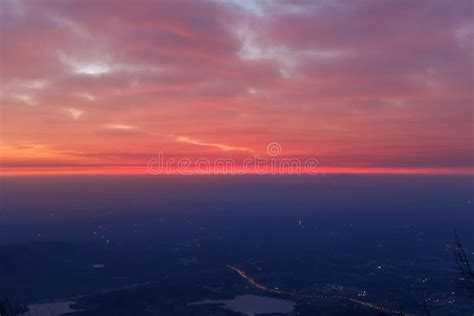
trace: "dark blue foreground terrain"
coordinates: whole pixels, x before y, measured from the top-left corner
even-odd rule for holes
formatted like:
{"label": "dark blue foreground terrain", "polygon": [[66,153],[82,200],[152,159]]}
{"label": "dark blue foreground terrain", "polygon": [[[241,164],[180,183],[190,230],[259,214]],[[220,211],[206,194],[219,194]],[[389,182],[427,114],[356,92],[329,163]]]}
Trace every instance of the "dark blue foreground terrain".
{"label": "dark blue foreground terrain", "polygon": [[[15,304],[29,304],[64,300],[75,301],[76,315],[237,315],[239,311],[224,304],[189,304],[206,300],[230,300],[240,295],[260,295],[292,301],[293,315],[389,315],[391,310],[424,316],[424,299],[432,315],[474,315],[474,294],[460,277],[453,255],[454,232],[456,228],[469,258],[474,257],[474,199],[473,178],[458,176],[319,176],[171,176],[165,177],[141,176],[1,177],[0,242],[0,299],[7,298]],[[236,267],[266,290],[259,288],[227,266]],[[363,302],[388,309],[386,311],[366,306]],[[243,296],[238,301],[255,297]]]}

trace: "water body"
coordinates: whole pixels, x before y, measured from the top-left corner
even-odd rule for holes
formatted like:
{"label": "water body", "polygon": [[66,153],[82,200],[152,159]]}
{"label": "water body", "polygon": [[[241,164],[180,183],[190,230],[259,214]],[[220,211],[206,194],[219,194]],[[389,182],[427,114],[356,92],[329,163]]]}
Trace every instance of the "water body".
{"label": "water body", "polygon": [[72,301],[66,301],[64,302],[47,303],[41,304],[33,304],[28,306],[29,312],[25,315],[45,316],[49,316],[54,315],[59,316],[68,313],[76,311],[69,306],[72,305],[76,302]]}
{"label": "water body", "polygon": [[257,295],[240,295],[231,300],[206,300],[189,304],[189,306],[212,304],[222,305],[222,308],[247,315],[279,313],[288,313],[293,311],[296,303],[293,301],[286,300]]}

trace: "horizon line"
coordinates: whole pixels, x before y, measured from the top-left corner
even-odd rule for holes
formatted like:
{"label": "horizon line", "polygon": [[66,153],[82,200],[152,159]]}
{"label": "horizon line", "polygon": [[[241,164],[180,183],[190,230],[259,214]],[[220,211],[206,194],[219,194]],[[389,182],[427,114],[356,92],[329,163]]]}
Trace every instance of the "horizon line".
{"label": "horizon line", "polygon": [[73,169],[65,167],[68,169],[54,168],[40,170],[38,169],[30,170],[20,169],[10,170],[0,169],[0,177],[44,176],[50,176],[61,175],[65,176],[98,175],[138,175],[161,176],[242,176],[250,175],[255,176],[319,176],[327,174],[335,175],[340,174],[361,174],[402,175],[474,175],[474,167],[452,167],[450,168],[428,167],[346,167],[342,166],[338,167],[318,167],[315,172],[311,173],[301,172],[292,172],[286,169],[283,169],[271,172],[258,172],[255,170],[246,171],[245,173],[231,172],[203,172],[195,169],[184,172],[175,169],[161,174],[152,174],[146,168],[138,167],[123,166],[118,168],[90,168],[92,169],[81,168]]}

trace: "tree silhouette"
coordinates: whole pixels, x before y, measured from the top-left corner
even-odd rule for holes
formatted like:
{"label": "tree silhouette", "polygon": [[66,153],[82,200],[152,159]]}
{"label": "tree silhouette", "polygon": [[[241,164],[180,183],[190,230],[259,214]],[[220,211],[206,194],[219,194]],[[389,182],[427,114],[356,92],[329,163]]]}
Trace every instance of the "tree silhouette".
{"label": "tree silhouette", "polygon": [[464,247],[459,237],[456,229],[455,229],[454,252],[455,259],[457,267],[461,275],[461,280],[465,286],[469,287],[469,288],[474,290],[474,273],[471,267],[470,261],[466,254]]}
{"label": "tree silhouette", "polygon": [[5,301],[0,301],[0,316],[13,316],[15,315],[12,307],[8,300],[3,300]]}

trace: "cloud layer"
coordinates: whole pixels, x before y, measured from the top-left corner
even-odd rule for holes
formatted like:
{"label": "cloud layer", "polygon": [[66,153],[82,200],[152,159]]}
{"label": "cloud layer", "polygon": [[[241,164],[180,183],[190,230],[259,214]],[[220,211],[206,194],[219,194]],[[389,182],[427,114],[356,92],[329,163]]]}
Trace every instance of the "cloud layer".
{"label": "cloud layer", "polygon": [[317,157],[322,165],[331,167],[459,169],[473,168],[473,70],[474,34],[472,1],[300,1],[134,1],[35,1],[7,0],[0,4],[2,54],[0,59],[1,85],[1,148],[4,167],[10,170],[23,166],[86,165],[136,165],[144,162],[145,157],[161,152],[173,156],[212,157],[222,154],[239,156],[244,152],[264,153],[268,142],[277,141],[282,145],[284,156]]}

